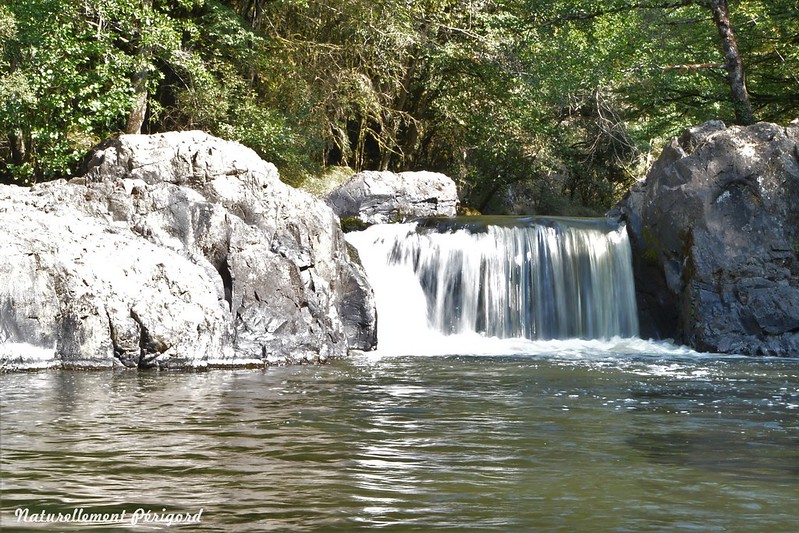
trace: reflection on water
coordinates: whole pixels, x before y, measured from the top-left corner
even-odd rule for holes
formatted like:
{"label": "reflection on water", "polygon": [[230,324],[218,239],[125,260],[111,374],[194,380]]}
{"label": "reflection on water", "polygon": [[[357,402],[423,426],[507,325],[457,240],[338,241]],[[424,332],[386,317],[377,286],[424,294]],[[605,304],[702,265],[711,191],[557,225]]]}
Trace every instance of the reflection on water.
{"label": "reflection on water", "polygon": [[[433,529],[500,531],[562,530],[669,531],[796,531],[799,518],[799,366],[793,361],[698,357],[684,354],[583,356],[558,355],[463,357],[361,357],[320,367],[271,368],[265,371],[215,371],[206,373],[54,372],[0,375],[0,409],[2,530],[38,527],[15,520],[17,509],[54,512],[133,513],[136,509],[180,513],[203,512],[201,525],[172,525],[169,530],[208,531],[428,530]],[[83,531],[93,524],[67,522],[41,529]],[[113,524],[115,530],[142,530],[127,523]],[[167,529],[164,524],[148,523],[147,530]]]}

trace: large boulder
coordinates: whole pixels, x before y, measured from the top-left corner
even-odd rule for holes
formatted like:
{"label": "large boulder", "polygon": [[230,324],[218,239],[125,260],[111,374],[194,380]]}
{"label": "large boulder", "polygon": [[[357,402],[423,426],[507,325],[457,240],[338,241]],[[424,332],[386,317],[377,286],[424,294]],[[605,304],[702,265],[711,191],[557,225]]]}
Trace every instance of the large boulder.
{"label": "large boulder", "polygon": [[400,222],[414,218],[438,216],[454,216],[457,210],[458,200],[457,189],[453,180],[441,173],[427,172],[406,172],[396,173],[385,171],[364,171],[357,174],[328,194],[327,202],[341,219],[354,217],[366,224]]}
{"label": "large boulder", "polygon": [[362,269],[351,260],[336,216],[324,203],[279,181],[276,169],[247,148],[197,131],[154,135],[124,135],[102,144],[89,155],[83,177],[38,185],[29,190],[10,186],[0,190],[0,222],[7,237],[0,242],[0,367],[49,366],[103,367],[108,366],[180,368],[316,361],[345,355],[350,348],[367,350],[376,346],[374,297]]}
{"label": "large boulder", "polygon": [[669,337],[705,352],[799,356],[799,140],[799,126],[782,127],[764,122],[747,127],[728,127],[715,120],[689,130],[669,143],[645,180],[633,187],[614,212],[626,221],[632,241],[642,334],[654,337]]}

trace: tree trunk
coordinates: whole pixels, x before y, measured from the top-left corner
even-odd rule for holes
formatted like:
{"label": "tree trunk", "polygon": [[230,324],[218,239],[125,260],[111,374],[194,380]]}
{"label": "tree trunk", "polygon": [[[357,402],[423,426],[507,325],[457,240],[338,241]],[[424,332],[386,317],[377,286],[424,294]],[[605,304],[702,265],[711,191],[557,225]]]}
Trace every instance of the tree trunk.
{"label": "tree trunk", "polygon": [[24,136],[21,130],[15,130],[13,133],[8,135],[9,144],[10,146],[12,163],[19,166],[24,164],[28,159],[28,155]]}
{"label": "tree trunk", "polygon": [[145,67],[134,77],[134,90],[135,98],[133,107],[128,117],[127,124],[125,130],[125,134],[139,134],[143,125],[147,108],[148,91],[147,88],[147,68]]}
{"label": "tree trunk", "polygon": [[738,48],[735,34],[730,20],[728,4],[727,0],[710,0],[707,6],[712,11],[713,19],[720,35],[722,48],[725,59],[725,67],[730,88],[737,123],[743,125],[751,124],[755,122],[751,104],[745,83],[745,78],[742,60]]}
{"label": "tree trunk", "polygon": [[142,33],[149,30],[146,23],[141,21],[148,19],[144,16],[149,13],[153,7],[153,0],[142,0],[141,7],[143,12],[141,17],[135,21],[136,31],[137,36],[135,50],[138,57],[139,71],[133,76],[132,83],[135,97],[132,108],[129,115],[125,129],[125,134],[140,134],[143,125],[147,108],[148,93],[147,84],[149,76],[149,62],[151,54],[151,48],[142,45]]}

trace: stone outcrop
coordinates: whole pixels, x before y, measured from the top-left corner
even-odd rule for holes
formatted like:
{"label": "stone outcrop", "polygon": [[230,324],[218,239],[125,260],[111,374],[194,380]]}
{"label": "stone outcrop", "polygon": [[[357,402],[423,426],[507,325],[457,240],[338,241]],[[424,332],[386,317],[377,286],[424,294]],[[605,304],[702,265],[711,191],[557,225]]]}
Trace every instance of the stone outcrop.
{"label": "stone outcrop", "polygon": [[154,135],[122,135],[94,149],[81,178],[37,185],[30,189],[7,186],[0,189],[0,222],[4,236],[0,243],[0,368],[39,366],[111,367],[115,366],[175,368],[317,361],[345,355],[350,348],[368,350],[376,345],[376,319],[372,291],[361,268],[351,260],[336,216],[324,203],[279,181],[277,170],[246,147],[195,131]]}
{"label": "stone outcrop", "polygon": [[443,174],[431,172],[408,172],[396,173],[385,171],[364,171],[357,174],[327,195],[327,202],[341,219],[354,217],[366,224],[400,222],[421,217],[444,216],[454,216],[457,210],[458,200],[456,184],[451,179]]}
{"label": "stone outcrop", "polygon": [[668,337],[705,352],[799,356],[799,168],[799,125],[782,127],[764,122],[747,127],[727,127],[716,120],[691,129],[667,146],[644,182],[636,184],[612,213],[626,220],[633,247],[642,335],[656,337]]}

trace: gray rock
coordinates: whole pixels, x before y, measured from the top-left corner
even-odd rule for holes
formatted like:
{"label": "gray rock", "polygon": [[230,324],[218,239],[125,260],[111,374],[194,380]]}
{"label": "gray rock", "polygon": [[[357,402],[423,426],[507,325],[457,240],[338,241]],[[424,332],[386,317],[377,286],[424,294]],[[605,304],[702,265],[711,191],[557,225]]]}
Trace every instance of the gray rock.
{"label": "gray rock", "polygon": [[327,197],[327,202],[340,218],[356,217],[366,224],[400,222],[419,217],[444,216],[454,216],[457,210],[458,200],[456,184],[444,174],[429,172],[408,172],[396,173],[385,171],[363,171],[355,175],[346,182],[332,191]]}
{"label": "gray rock", "polygon": [[376,345],[374,298],[361,268],[351,261],[335,214],[322,202],[280,182],[275,167],[245,147],[195,131],[154,135],[122,135],[93,150],[82,178],[39,185],[30,190],[8,187],[0,200],[0,211],[9,234],[0,263],[0,367],[20,366],[19,354],[28,351],[29,364],[86,367],[109,366],[154,366],[174,368],[316,361],[345,355],[349,349],[369,350]]}
{"label": "gray rock", "polygon": [[76,187],[59,182],[35,187],[30,191],[10,186],[0,187],[0,220],[4,237],[0,242],[0,368],[64,366],[68,367],[157,366],[167,368],[201,366],[209,355],[223,358],[231,355],[225,341],[230,336],[223,310],[218,301],[215,280],[182,255],[157,246],[139,237],[123,226],[102,222],[54,198],[72,197],[72,191],[63,195],[50,193]]}
{"label": "gray rock", "polygon": [[612,213],[626,220],[634,250],[636,280],[642,335],[675,339],[701,351],[758,355],[799,356],[799,208],[799,127],[761,123],[746,127],[726,127],[716,120],[691,129],[667,146],[644,182],[635,185]]}

